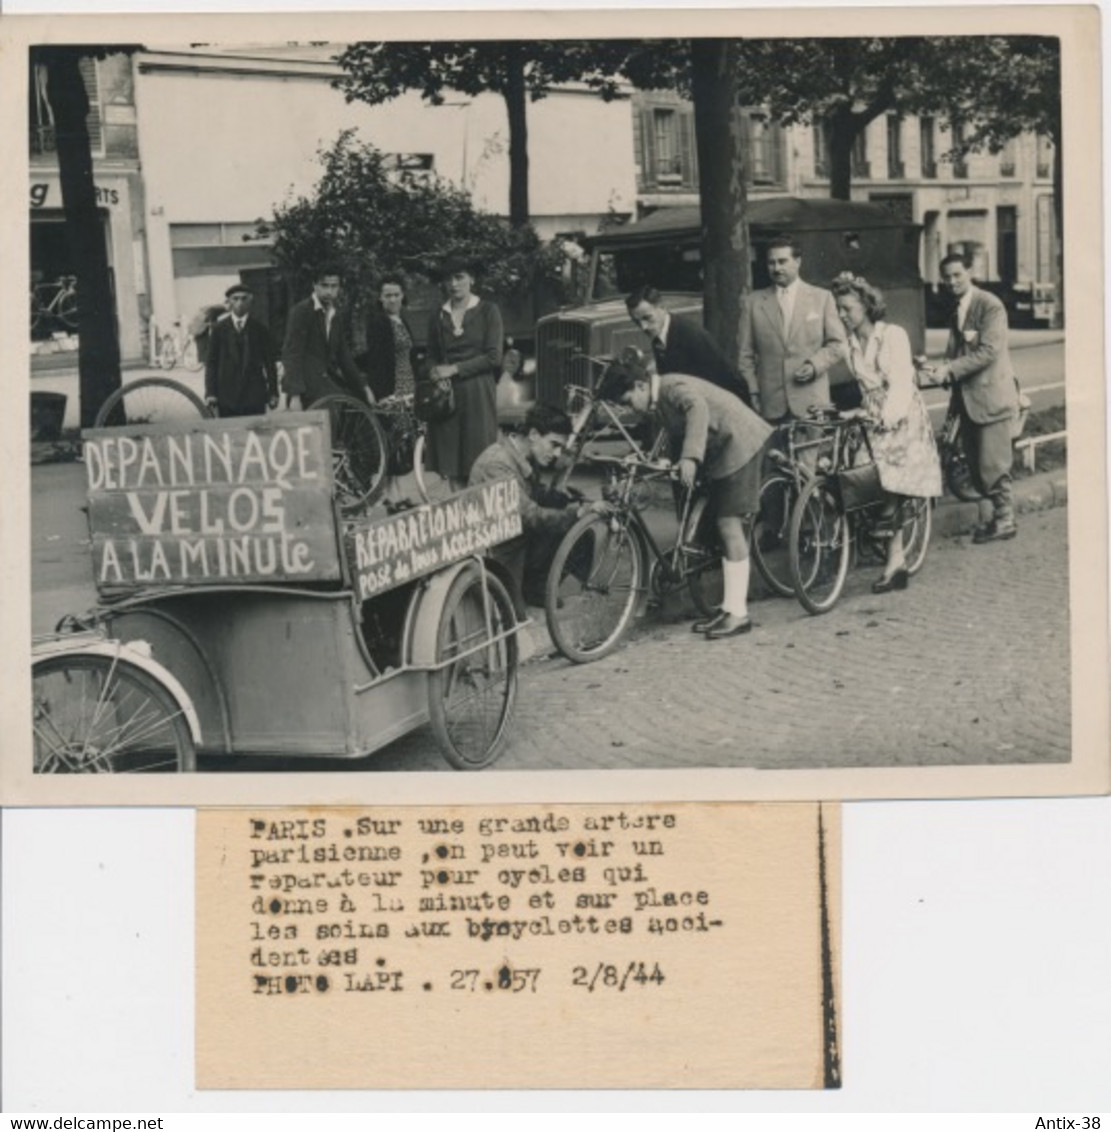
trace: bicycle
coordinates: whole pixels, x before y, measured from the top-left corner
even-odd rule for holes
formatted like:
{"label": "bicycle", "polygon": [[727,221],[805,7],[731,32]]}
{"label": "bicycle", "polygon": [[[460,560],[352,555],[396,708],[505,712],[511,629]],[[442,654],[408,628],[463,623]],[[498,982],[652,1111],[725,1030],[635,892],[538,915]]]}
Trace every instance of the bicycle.
{"label": "bicycle", "polygon": [[[66,330],[75,330],[78,325],[78,304],[76,291],[77,279],[76,275],[62,275],[55,281],[47,283],[41,282],[33,283],[30,295],[30,312],[32,334],[49,321],[60,323]],[[47,295],[51,295],[48,301],[43,301]]]}
{"label": "bicycle", "polygon": [[[572,439],[576,456],[608,470],[609,481],[603,489],[604,512],[593,511],[579,518],[561,539],[548,574],[545,597],[546,618],[552,641],[563,656],[578,664],[600,659],[614,650],[626,634],[645,593],[657,601],[685,584],[701,616],[716,613],[722,594],[721,568],[722,550],[705,495],[698,489],[682,491],[679,512],[679,533],[673,548],[662,550],[649,529],[643,515],[654,482],[676,482],[677,470],[661,453],[666,437],[661,431],[647,450],[631,435],[616,410],[581,387],[572,387],[572,396],[583,402],[573,422],[578,428]],[[626,442],[630,450],[625,455],[584,454],[589,424],[599,418]]]}
{"label": "bicycle", "polygon": [[819,455],[829,445],[821,423],[831,410],[815,407],[808,418],[788,421],[776,427],[777,442],[769,447],[760,489],[759,508],[753,523],[750,540],[752,557],[758,573],[768,587],[778,596],[791,597],[795,593],[790,570],[789,547],[790,520],[796,501],[805,487],[813,480]]}
{"label": "bicycle", "polygon": [[334,493],[344,517],[363,513],[378,500],[385,488],[389,445],[386,433],[373,408],[361,398],[342,392],[327,393],[313,401],[310,408],[327,412],[330,418]]}
{"label": "bicycle", "polygon": [[872,461],[868,429],[876,423],[863,414],[831,415],[821,425],[827,447],[819,451],[814,476],[802,490],[792,510],[788,548],[793,591],[805,610],[814,615],[830,611],[840,597],[853,557],[884,561],[888,539],[895,533],[888,525],[896,516],[902,536],[908,576],[916,575],[924,563],[932,526],[932,511],[928,498],[906,498],[895,516],[890,515],[888,498],[877,488],[874,498],[850,506],[843,488],[842,474]]}
{"label": "bicycle", "polygon": [[200,358],[197,340],[179,319],[174,321],[172,331],[159,334],[157,324],[152,323],[151,341],[153,354],[152,363],[156,362],[163,370],[170,370],[180,365],[190,371],[195,372],[203,368],[204,363]]}

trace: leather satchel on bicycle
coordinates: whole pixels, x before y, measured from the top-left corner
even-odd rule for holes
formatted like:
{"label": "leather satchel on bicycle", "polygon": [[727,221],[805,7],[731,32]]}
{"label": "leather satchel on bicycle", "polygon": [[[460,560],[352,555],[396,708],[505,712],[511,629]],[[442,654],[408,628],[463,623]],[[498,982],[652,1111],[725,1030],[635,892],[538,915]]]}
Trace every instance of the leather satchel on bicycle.
{"label": "leather satchel on bicycle", "polygon": [[431,423],[447,420],[455,414],[455,398],[453,385],[450,379],[439,379],[425,378],[416,382],[414,393],[414,413],[420,421]]}

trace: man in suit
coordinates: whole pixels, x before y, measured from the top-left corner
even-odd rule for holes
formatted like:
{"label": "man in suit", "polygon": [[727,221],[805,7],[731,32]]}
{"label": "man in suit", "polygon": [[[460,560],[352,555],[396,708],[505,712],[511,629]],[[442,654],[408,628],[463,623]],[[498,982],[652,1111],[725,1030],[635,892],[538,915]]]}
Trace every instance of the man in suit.
{"label": "man in suit", "polygon": [[739,338],[739,365],[741,378],[759,391],[759,412],[768,422],[777,423],[793,418],[804,418],[812,406],[830,403],[828,370],[847,355],[846,337],[830,292],[807,284],[800,278],[801,250],[792,236],[776,236],[767,248],[767,268],[774,286],[753,293],[742,309]]}
{"label": "man in suit", "polygon": [[746,608],[750,567],[743,518],[758,511],[761,466],[764,448],[772,432],[770,426],[736,397],[703,379],[679,373],[650,374],[638,358],[624,356],[607,368],[598,395],[629,406],[641,413],[654,413],[667,431],[682,486],[690,491],[699,478],[708,486],[709,499],[724,549],[723,568],[724,596],[721,610],[715,616],[695,622],[692,629],[711,640],[742,635],[753,628]]}
{"label": "man in suit", "polygon": [[205,370],[205,394],[207,404],[221,417],[261,414],[278,405],[278,383],[275,353],[267,327],[250,314],[253,298],[252,290],[240,283],[229,287],[225,293],[228,312],[211,326]]}
{"label": "man in suit", "polygon": [[1014,538],[1017,532],[1012,497],[1013,430],[1019,409],[1017,388],[1008,348],[1008,324],[1004,305],[997,297],[974,286],[966,263],[961,255],[949,254],[940,262],[941,281],[955,304],[946,351],[947,361],[933,368],[933,377],[953,382],[953,395],[960,411],[961,437],[975,487],[993,503],[992,520],[976,528],[973,540],[977,544]]}
{"label": "man in suit", "polygon": [[283,350],[283,385],[290,409],[309,408],[313,402],[328,393],[342,392],[374,402],[373,394],[367,381],[354,364],[337,317],[337,303],[340,290],[340,270],[333,265],[323,265],[314,274],[313,294],[290,310]]}
{"label": "man in suit", "polygon": [[660,292],[654,287],[645,284],[627,297],[626,304],[631,318],[650,340],[658,373],[681,373],[701,378],[733,393],[751,406],[749,388],[706,330],[687,321],[675,317],[662,305]]}

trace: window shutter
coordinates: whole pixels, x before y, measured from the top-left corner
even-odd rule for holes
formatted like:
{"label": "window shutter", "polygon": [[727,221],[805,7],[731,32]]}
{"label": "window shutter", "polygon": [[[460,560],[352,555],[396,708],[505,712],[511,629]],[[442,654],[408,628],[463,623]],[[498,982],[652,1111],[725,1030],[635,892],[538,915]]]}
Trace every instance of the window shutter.
{"label": "window shutter", "polygon": [[693,108],[681,107],[678,111],[679,149],[683,188],[697,189],[698,181],[697,157],[694,134]]}
{"label": "window shutter", "polygon": [[103,152],[103,136],[97,67],[96,60],[86,57],[79,60],[79,67],[86,90],[89,103],[89,112],[86,120],[91,150],[95,153]]}
{"label": "window shutter", "polygon": [[655,150],[655,134],[653,110],[651,106],[642,107],[639,115],[641,139],[642,174],[644,187],[649,190],[655,187],[657,175],[657,164]]}

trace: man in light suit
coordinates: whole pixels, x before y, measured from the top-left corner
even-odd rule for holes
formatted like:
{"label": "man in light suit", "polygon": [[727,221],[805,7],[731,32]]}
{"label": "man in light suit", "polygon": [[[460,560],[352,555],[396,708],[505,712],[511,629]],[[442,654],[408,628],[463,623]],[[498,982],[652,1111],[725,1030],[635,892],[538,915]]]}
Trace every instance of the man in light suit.
{"label": "man in light suit", "polygon": [[747,405],[751,406],[750,388],[739,376],[735,368],[726,358],[711,335],[703,328],[672,315],[662,303],[660,292],[653,286],[643,285],[626,297],[626,305],[631,318],[650,340],[658,374],[681,373],[704,379],[736,395]]}
{"label": "man in light suit", "polygon": [[750,566],[743,518],[758,511],[760,476],[764,447],[772,432],[768,424],[736,397],[705,380],[680,373],[649,373],[639,358],[624,355],[609,366],[597,392],[602,398],[627,405],[641,413],[654,413],[667,432],[682,486],[689,491],[699,479],[707,485],[709,500],[724,548],[723,565],[724,595],[719,613],[691,627],[712,640],[742,635],[753,628],[746,608]]}
{"label": "man in light suit", "polygon": [[340,288],[340,273],[338,267],[323,265],[314,274],[313,295],[295,305],[290,311],[283,348],[283,386],[290,410],[308,409],[313,402],[328,393],[342,392],[374,402],[374,398],[367,380],[354,364],[339,321],[337,304]]}
{"label": "man in light suit", "polygon": [[993,503],[992,520],[976,528],[973,539],[976,544],[1011,539],[1017,534],[1012,498],[1013,431],[1019,409],[1017,388],[1008,348],[1008,327],[1005,307],[997,297],[974,286],[966,263],[961,255],[950,254],[940,262],[941,280],[955,304],[946,351],[947,361],[933,368],[933,377],[953,382],[953,395],[960,411],[961,437],[975,487]]}
{"label": "man in light suit", "polygon": [[845,332],[837,314],[831,293],[800,280],[801,250],[792,236],[775,236],[767,250],[767,267],[774,286],[752,294],[742,309],[739,338],[739,366],[741,378],[759,393],[759,412],[770,423],[805,417],[811,406],[830,403],[828,370],[847,355]]}

